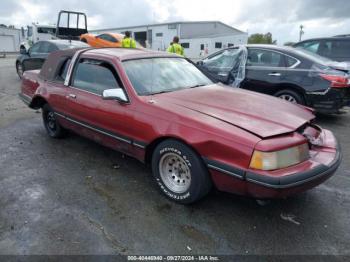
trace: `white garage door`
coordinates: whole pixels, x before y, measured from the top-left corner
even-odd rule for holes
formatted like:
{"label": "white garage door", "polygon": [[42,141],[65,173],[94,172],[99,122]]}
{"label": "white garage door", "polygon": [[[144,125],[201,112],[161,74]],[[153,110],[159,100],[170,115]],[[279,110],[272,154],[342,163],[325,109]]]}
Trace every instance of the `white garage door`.
{"label": "white garage door", "polygon": [[14,36],[8,35],[0,35],[0,52],[15,52],[15,45]]}

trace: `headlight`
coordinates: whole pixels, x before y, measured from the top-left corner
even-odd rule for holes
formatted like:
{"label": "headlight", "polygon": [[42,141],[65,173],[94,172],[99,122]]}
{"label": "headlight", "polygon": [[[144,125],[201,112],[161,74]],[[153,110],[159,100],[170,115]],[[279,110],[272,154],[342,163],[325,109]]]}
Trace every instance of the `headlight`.
{"label": "headlight", "polygon": [[262,170],[274,170],[283,168],[287,167],[303,162],[309,158],[309,149],[308,144],[304,144],[282,150],[273,152],[264,152],[255,150],[252,157],[250,164],[250,168]]}

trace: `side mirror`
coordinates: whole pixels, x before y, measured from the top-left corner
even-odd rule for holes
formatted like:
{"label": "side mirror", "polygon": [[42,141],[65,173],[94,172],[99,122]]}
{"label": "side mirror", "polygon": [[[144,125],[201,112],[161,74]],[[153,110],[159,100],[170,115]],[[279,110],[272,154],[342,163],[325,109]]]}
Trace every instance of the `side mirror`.
{"label": "side mirror", "polygon": [[123,89],[121,88],[117,88],[113,89],[108,89],[103,91],[102,98],[105,100],[116,100],[120,102],[124,103],[128,102],[128,99]]}
{"label": "side mirror", "polygon": [[21,47],[20,50],[20,54],[24,54],[23,55],[28,53],[25,47]]}

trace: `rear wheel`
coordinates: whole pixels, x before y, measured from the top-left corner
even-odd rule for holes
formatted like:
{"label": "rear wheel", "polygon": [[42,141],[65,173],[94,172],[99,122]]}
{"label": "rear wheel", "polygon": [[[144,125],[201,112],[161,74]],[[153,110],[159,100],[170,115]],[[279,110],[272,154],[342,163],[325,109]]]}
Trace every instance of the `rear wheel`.
{"label": "rear wheel", "polygon": [[155,180],[161,192],[173,201],[183,204],[187,204],[195,202],[207,195],[211,188],[211,181],[209,173],[206,167],[199,156],[191,148],[180,142],[172,139],[164,141],[157,146],[154,151],[152,157],[152,172]]}
{"label": "rear wheel", "polygon": [[45,104],[42,109],[42,114],[44,126],[49,136],[53,138],[61,138],[65,136],[66,132],[66,131],[59,123],[56,118],[56,116],[54,112],[48,104]]}
{"label": "rear wheel", "polygon": [[21,62],[17,62],[16,65],[16,70],[18,75],[20,79],[22,79],[24,71],[23,64]]}
{"label": "rear wheel", "polygon": [[279,91],[274,95],[279,98],[295,104],[300,104],[304,105],[305,103],[303,97],[298,93],[292,90],[288,89],[284,89],[284,90]]}

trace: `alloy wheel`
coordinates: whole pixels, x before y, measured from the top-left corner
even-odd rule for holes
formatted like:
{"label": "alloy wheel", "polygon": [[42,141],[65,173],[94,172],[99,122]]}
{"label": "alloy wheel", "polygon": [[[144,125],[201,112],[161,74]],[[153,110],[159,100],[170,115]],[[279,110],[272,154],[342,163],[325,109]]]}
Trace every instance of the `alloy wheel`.
{"label": "alloy wheel", "polygon": [[279,96],[279,98],[295,104],[297,104],[297,102],[296,98],[288,94],[283,94]]}
{"label": "alloy wheel", "polygon": [[50,130],[54,132],[55,130],[56,132],[56,121],[55,117],[54,112],[50,111],[49,113],[48,111],[47,118],[47,126]]}

